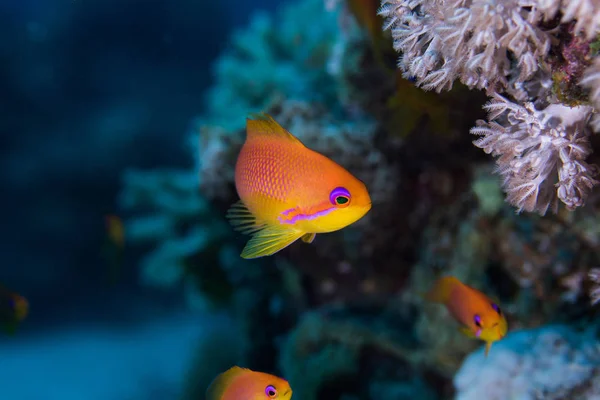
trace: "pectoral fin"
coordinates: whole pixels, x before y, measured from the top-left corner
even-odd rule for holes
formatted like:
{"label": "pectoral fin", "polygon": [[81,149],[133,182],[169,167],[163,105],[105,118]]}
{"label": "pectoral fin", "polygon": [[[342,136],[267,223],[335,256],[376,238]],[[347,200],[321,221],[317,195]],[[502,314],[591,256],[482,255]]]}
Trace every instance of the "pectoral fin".
{"label": "pectoral fin", "polygon": [[463,326],[459,328],[459,331],[468,337],[474,339],[478,337],[472,331],[472,330],[465,326]]}
{"label": "pectoral fin", "polygon": [[247,259],[262,257],[271,255],[281,250],[305,235],[305,232],[292,229],[288,227],[276,226],[268,226],[255,232],[244,248],[241,254],[241,257]]}
{"label": "pectoral fin", "polygon": [[240,200],[231,206],[227,212],[226,217],[235,230],[245,234],[251,234],[263,229],[266,225],[264,222],[260,221],[252,214],[241,200]]}
{"label": "pectoral fin", "polygon": [[301,237],[301,239],[304,243],[308,243],[308,244],[312,243],[316,235],[316,233],[307,233]]}

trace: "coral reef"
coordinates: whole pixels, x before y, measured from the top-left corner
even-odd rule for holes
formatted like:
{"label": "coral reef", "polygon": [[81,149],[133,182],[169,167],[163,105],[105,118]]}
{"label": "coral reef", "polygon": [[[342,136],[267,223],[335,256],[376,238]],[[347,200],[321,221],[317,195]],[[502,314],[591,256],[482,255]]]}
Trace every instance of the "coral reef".
{"label": "coral reef", "polygon": [[436,399],[438,394],[430,386],[418,370],[411,370],[408,361],[411,357],[410,342],[410,334],[408,330],[394,332],[398,322],[392,325],[388,320],[399,315],[383,310],[373,309],[367,306],[361,310],[349,309],[326,309],[305,313],[302,319],[282,344],[280,355],[280,364],[283,372],[294,388],[294,396],[307,400],[315,400],[325,396],[337,398],[344,396],[351,398],[378,398],[394,395],[398,398],[409,398],[418,392],[421,399]]}
{"label": "coral reef", "polygon": [[201,252],[207,258],[211,258],[205,253],[217,251],[231,236],[231,231],[223,219],[215,216],[210,205],[197,189],[197,177],[191,172],[166,169],[158,169],[149,171],[128,170],[123,174],[124,189],[121,193],[119,200],[121,208],[131,214],[126,223],[127,241],[133,244],[148,244],[156,246],[141,261],[141,281],[148,286],[167,287],[179,286],[188,272],[187,262]]}
{"label": "coral reef", "polygon": [[590,191],[599,182],[593,178],[598,175],[598,167],[584,162],[591,151],[589,140],[590,133],[587,124],[593,108],[589,106],[568,107],[560,104],[553,104],[538,112],[530,101],[522,106],[513,103],[495,93],[491,100],[484,108],[490,112],[489,123],[478,120],[477,125],[471,132],[482,137],[474,142],[475,146],[482,148],[486,153],[498,156],[498,172],[503,178],[503,187],[507,194],[507,200],[518,208],[518,211],[536,211],[543,215],[550,207],[556,214],[559,198],[570,210],[582,206]]}
{"label": "coral reef", "polygon": [[597,243],[600,238],[596,229],[600,224],[596,212],[588,209],[581,209],[574,213],[563,212],[552,218],[543,218],[535,214],[515,215],[508,204],[502,201],[501,183],[487,165],[473,165],[477,172],[473,178],[470,191],[466,191],[451,204],[433,211],[427,225],[420,238],[418,259],[413,267],[405,288],[395,301],[397,308],[415,310],[415,333],[419,341],[413,360],[419,365],[426,365],[445,377],[451,377],[467,354],[482,344],[464,336],[443,306],[427,304],[420,296],[428,290],[437,277],[452,275],[477,288],[498,301],[508,318],[509,330],[537,327],[548,322],[574,322],[584,313],[594,314],[587,297],[588,283],[585,278],[590,265],[597,265],[599,256]]}
{"label": "coral reef", "polygon": [[[402,55],[404,77],[374,45],[339,3],[307,0],[285,6],[276,15],[258,14],[248,28],[239,31],[215,68],[215,85],[208,94],[208,112],[194,121],[189,142],[196,160],[189,170],[132,171],[126,174],[121,202],[132,214],[127,224],[130,241],[152,245],[141,265],[143,279],[167,287],[184,285],[189,301],[203,307],[227,304],[239,325],[242,341],[239,360],[244,366],[286,375],[299,399],[407,397],[433,398],[451,395],[450,381],[466,355],[483,343],[463,337],[443,307],[424,302],[421,296],[438,276],[452,274],[497,299],[509,318],[509,329],[533,328],[549,322],[572,322],[589,310],[588,267],[599,264],[598,200],[591,189],[596,183],[596,169],[588,156],[592,153],[597,74],[592,40],[576,33],[588,33],[567,3],[541,11],[525,2],[458,1],[440,11],[440,1],[385,1],[382,10]],[[238,256],[245,237],[235,235],[224,219],[225,210],[237,200],[233,179],[234,162],[245,137],[245,116],[252,111],[265,111],[306,144],[340,163],[367,184],[374,207],[362,220],[343,230],[318,236],[312,245],[297,243],[272,257],[247,262]],[[463,134],[483,115],[484,94],[467,89],[492,86],[485,109],[491,114],[472,131],[481,137],[471,146],[472,136]],[[516,215],[501,191],[508,191],[508,201],[524,211],[557,212],[543,218],[533,213]],[[445,93],[425,92],[410,83],[411,78],[420,86],[436,83]],[[477,147],[499,158],[495,176],[487,157]],[[457,35],[448,35],[448,27],[460,28]],[[559,200],[577,212],[558,206]]]}
{"label": "coral reef", "polygon": [[[459,168],[466,158],[446,151],[460,141],[469,142],[460,133],[473,124],[473,115],[462,111],[478,107],[464,91],[439,99],[410,86],[394,69],[386,65],[387,59],[376,56],[370,42],[344,10],[337,7],[325,12],[323,2],[308,0],[285,8],[275,17],[262,16],[242,34],[237,35],[231,48],[216,68],[216,83],[209,96],[213,109],[196,122],[192,134],[201,191],[223,211],[237,199],[233,183],[233,166],[244,137],[244,118],[250,111],[265,111],[311,148],[324,154],[344,166],[366,184],[375,206],[363,219],[340,232],[318,236],[313,246],[295,244],[276,257],[287,256],[310,280],[318,302],[355,300],[358,295],[383,298],[399,289],[409,269],[401,267],[412,257],[414,239],[421,228],[417,217],[409,217],[417,207],[425,218],[430,203],[414,204],[412,196],[401,194],[416,191],[431,191],[431,197],[452,196],[460,187],[449,181],[448,169]],[[263,71],[266,64],[279,68],[280,64],[289,68],[289,81],[273,83],[274,74]],[[308,30],[297,24],[298,14],[319,22]],[[236,71],[263,68],[252,80]],[[246,89],[255,85],[266,88],[259,97]],[[287,51],[291,37],[301,47],[298,52]],[[446,185],[436,184],[437,172],[444,177]],[[337,29],[326,29],[317,25],[336,24]],[[228,98],[228,107],[221,104],[216,98]],[[302,80],[301,90],[290,82]],[[428,169],[421,181],[413,178]],[[249,52],[255,47],[261,48],[261,52]],[[319,265],[333,265],[333,271]],[[294,29],[298,31],[295,35],[285,33]]]}
{"label": "coral reef", "polygon": [[600,301],[600,269],[598,268],[594,268],[589,271],[589,278],[594,282],[594,286],[590,292],[590,297],[593,305]]}
{"label": "coral reef", "polygon": [[513,332],[496,344],[486,359],[481,351],[475,352],[467,358],[454,378],[454,384],[457,391],[456,400],[482,399],[497,400],[515,398],[526,400],[544,399],[549,400],[569,399],[574,400],[595,399],[600,398],[600,350],[599,343],[592,332],[580,333],[567,326],[556,325],[537,329]]}
{"label": "coral reef", "polygon": [[[204,308],[230,304],[247,339],[243,351],[245,365],[261,370],[273,368],[275,363],[273,337],[288,330],[294,323],[299,300],[296,279],[279,257],[242,264],[235,240],[243,241],[242,237],[236,238],[224,218],[224,211],[236,198],[233,182],[233,166],[244,137],[245,116],[251,111],[267,111],[308,145],[322,151],[348,168],[371,186],[372,200],[379,202],[393,202],[397,187],[389,183],[398,180],[396,171],[381,151],[374,147],[377,132],[374,122],[364,114],[349,123],[348,111],[338,98],[339,76],[330,71],[337,43],[343,43],[334,12],[324,13],[320,0],[309,0],[283,8],[277,19],[262,13],[256,16],[248,29],[236,35],[230,48],[216,65],[217,84],[208,94],[209,105],[207,114],[195,122],[189,140],[197,164],[188,170],[159,169],[144,171],[128,171],[123,177],[123,189],[119,201],[126,214],[127,243],[145,245],[147,254],[141,261],[141,279],[144,283],[165,288],[183,287],[191,305]],[[347,262],[336,255],[342,252],[354,258],[357,252],[369,251],[368,241],[357,235],[367,222],[340,235],[324,235],[318,240],[322,253],[344,268]],[[315,262],[315,253],[303,263],[323,280],[330,272],[318,267],[328,259]],[[297,23],[299,14],[308,19],[322,18],[308,28]],[[346,293],[356,297],[356,291],[349,287]],[[340,98],[350,99],[345,92],[340,91]],[[298,250],[314,250],[316,246],[308,246]],[[393,238],[392,232],[385,232],[387,238]]]}
{"label": "coral reef", "polygon": [[[395,48],[402,53],[399,64],[406,77],[415,77],[418,85],[439,91],[451,89],[454,80],[458,79],[467,86],[486,90],[490,93],[521,85],[536,73],[539,67],[538,61],[547,55],[550,45],[550,37],[535,24],[543,17],[525,1],[497,1],[457,0],[450,3],[443,1],[419,1],[383,0],[380,13],[386,20],[384,29],[392,28]],[[518,60],[515,66],[513,60]]]}
{"label": "coral reef", "polygon": [[[598,170],[586,163],[585,159],[592,151],[588,139],[592,130],[599,128],[595,116],[591,124],[592,114],[597,114],[597,54],[593,42],[600,30],[600,5],[591,0],[572,1],[498,0],[457,0],[452,2],[408,0],[383,0],[379,13],[385,18],[384,29],[390,29],[394,38],[394,48],[401,53],[399,65],[405,76],[416,80],[417,85],[427,90],[450,90],[456,79],[470,88],[483,89],[493,99],[485,106],[490,112],[489,122],[479,121],[471,133],[485,136],[473,143],[498,157],[498,171],[504,178],[504,188],[507,193],[507,201],[517,207],[518,211],[535,211],[544,215],[548,209],[558,212],[557,197],[570,209],[581,207],[595,184]],[[552,189],[558,169],[558,183],[555,194]],[[559,156],[561,165],[556,165]]]}

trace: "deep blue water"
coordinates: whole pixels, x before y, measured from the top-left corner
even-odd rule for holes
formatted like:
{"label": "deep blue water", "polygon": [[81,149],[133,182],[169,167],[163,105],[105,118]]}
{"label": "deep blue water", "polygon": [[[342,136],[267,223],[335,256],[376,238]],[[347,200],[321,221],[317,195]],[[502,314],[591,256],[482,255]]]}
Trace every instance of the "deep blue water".
{"label": "deep blue water", "polygon": [[[258,9],[273,10],[278,0],[243,2],[228,0],[216,2],[191,0],[7,0],[0,2],[0,169],[2,224],[0,243],[0,282],[29,298],[30,314],[14,337],[0,335],[0,398],[6,400],[101,399],[105,400],[150,399],[134,390],[141,380],[164,376],[166,389],[161,399],[174,398],[173,391],[184,367],[189,346],[206,326],[207,317],[187,312],[179,291],[163,292],[138,286],[136,264],[139,254],[128,252],[117,279],[110,282],[107,261],[101,256],[105,238],[104,215],[115,212],[121,172],[128,167],[186,166],[191,162],[184,139],[192,119],[203,112],[205,90],[212,82],[211,64],[225,47],[233,27],[247,24],[252,12]],[[157,364],[151,372],[143,369],[149,354]]]}

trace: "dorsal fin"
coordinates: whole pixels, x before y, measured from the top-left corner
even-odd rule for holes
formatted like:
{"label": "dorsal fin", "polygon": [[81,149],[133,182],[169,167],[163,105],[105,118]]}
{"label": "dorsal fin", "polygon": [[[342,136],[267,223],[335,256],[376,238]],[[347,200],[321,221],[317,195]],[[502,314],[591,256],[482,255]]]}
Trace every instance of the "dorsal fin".
{"label": "dorsal fin", "polygon": [[277,137],[291,142],[300,145],[304,146],[301,141],[275,121],[271,116],[265,113],[251,113],[246,121],[246,129],[248,138],[263,136]]}
{"label": "dorsal fin", "polygon": [[452,276],[448,276],[437,279],[433,286],[425,296],[426,300],[437,303],[446,303],[449,299],[453,289],[457,285],[463,284],[458,279]]}
{"label": "dorsal fin", "polygon": [[226,371],[218,375],[212,382],[209,386],[206,391],[206,400],[220,400],[223,394],[235,378],[242,374],[246,373],[251,371],[249,369],[243,368],[236,366],[234,366]]}

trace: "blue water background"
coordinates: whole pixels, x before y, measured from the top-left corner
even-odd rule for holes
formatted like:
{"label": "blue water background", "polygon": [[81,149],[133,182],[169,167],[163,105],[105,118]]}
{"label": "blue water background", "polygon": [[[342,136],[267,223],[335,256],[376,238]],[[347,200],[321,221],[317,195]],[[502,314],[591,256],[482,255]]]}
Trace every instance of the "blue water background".
{"label": "blue water background", "polygon": [[15,336],[0,335],[0,398],[4,400],[79,400],[174,399],[189,361],[190,348],[211,323],[228,323],[220,317],[188,312],[180,291],[161,292],[138,286],[137,253],[128,251],[117,280],[111,279],[102,250],[106,240],[104,216],[115,212],[121,172],[128,167],[186,166],[190,163],[185,139],[190,123],[205,108],[203,92],[211,83],[211,65],[225,47],[232,28],[247,24],[254,10],[275,10],[278,0],[233,1],[155,0],[7,0],[0,2],[0,155],[2,227],[0,242],[0,282],[27,297],[30,303],[30,315]]}

